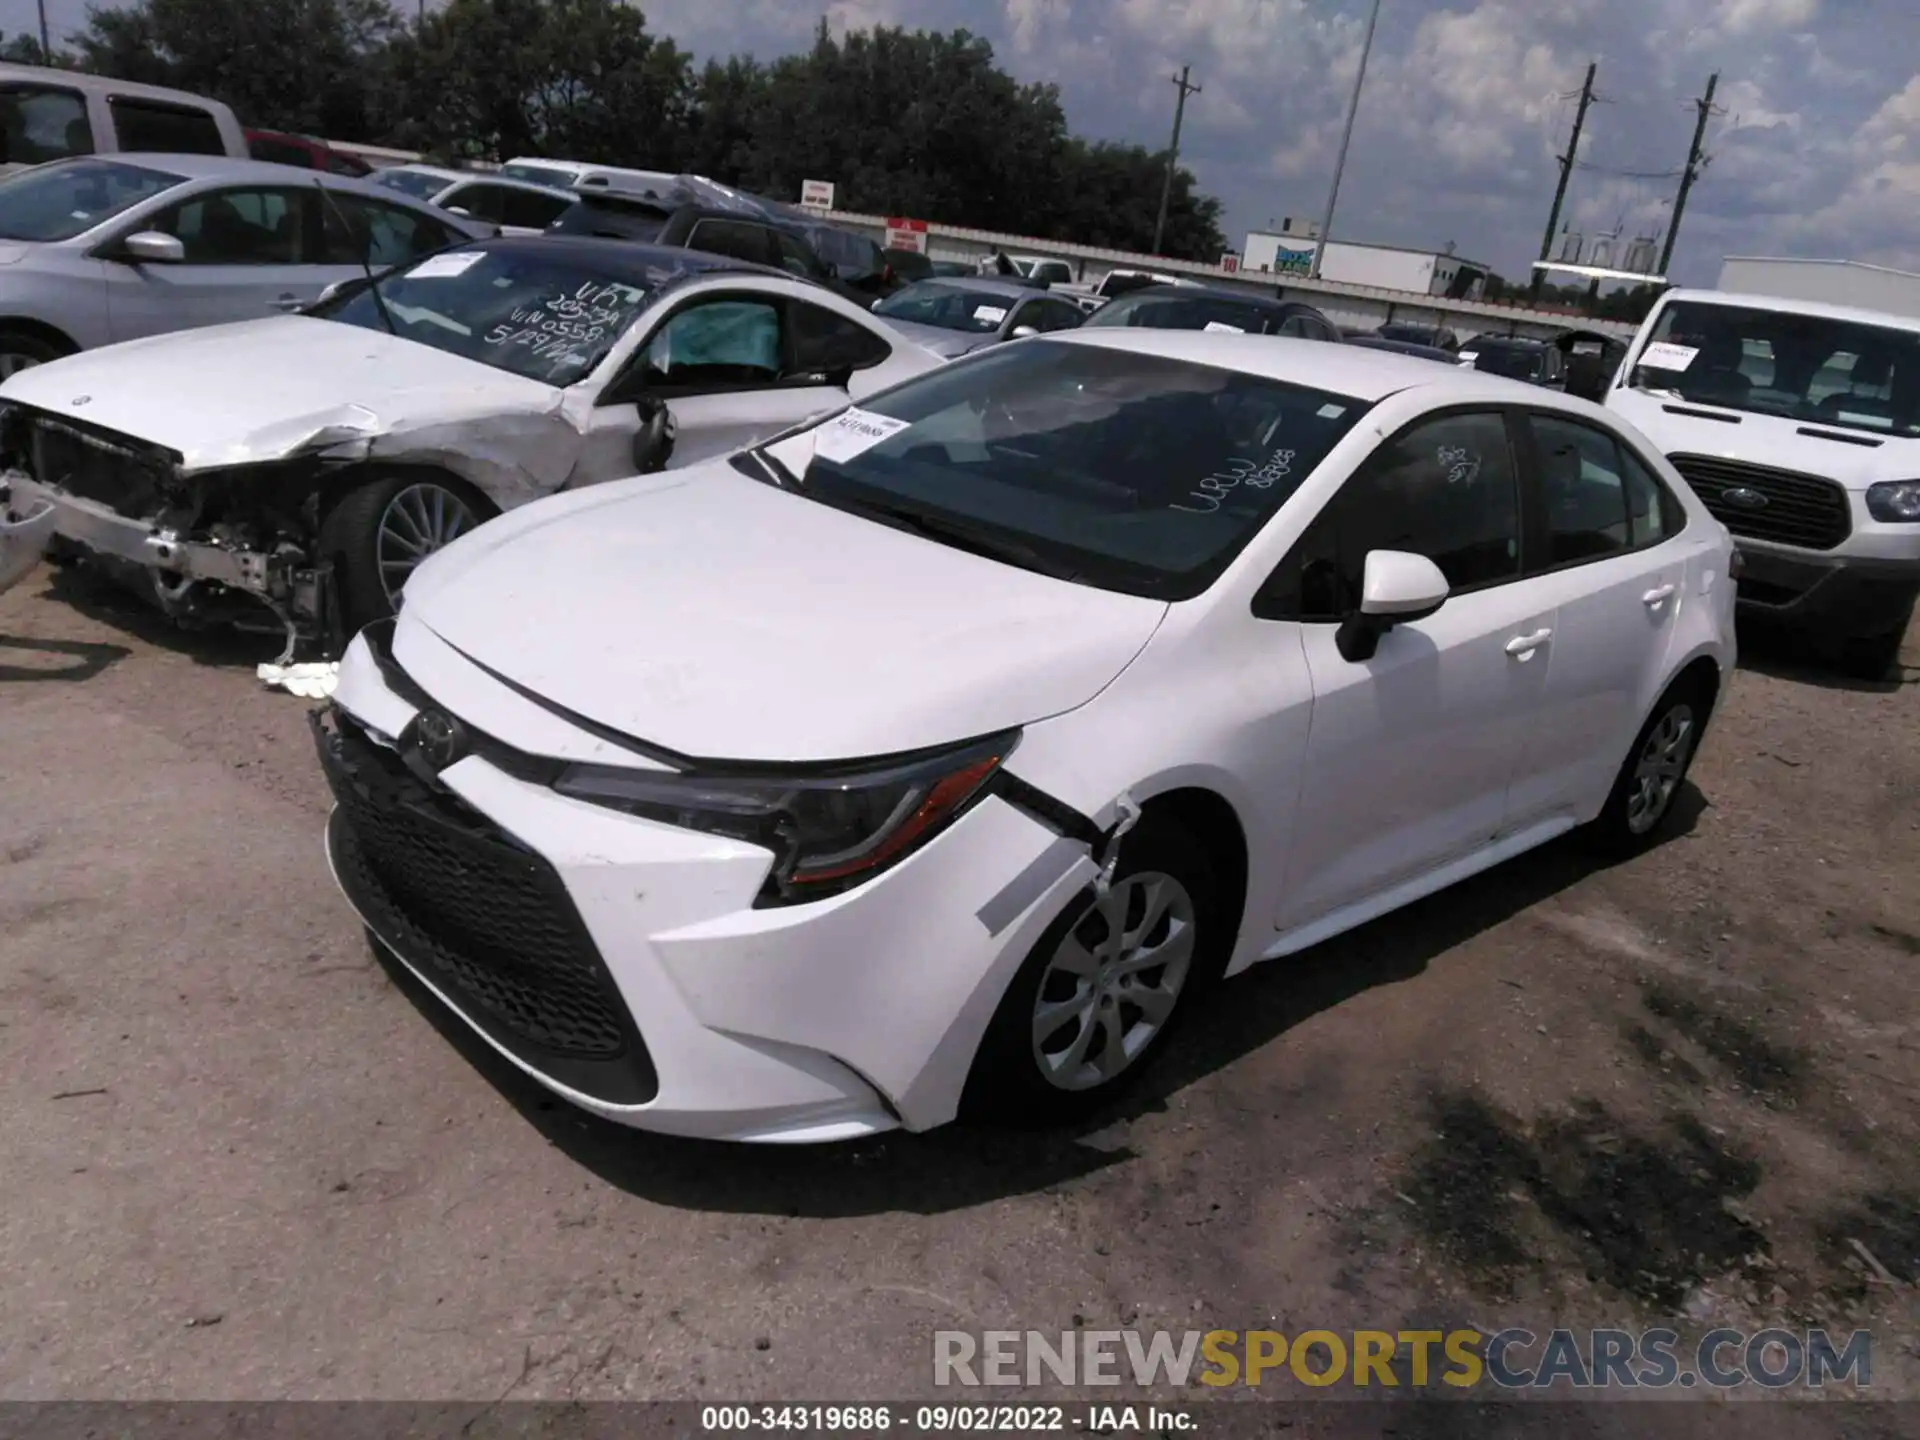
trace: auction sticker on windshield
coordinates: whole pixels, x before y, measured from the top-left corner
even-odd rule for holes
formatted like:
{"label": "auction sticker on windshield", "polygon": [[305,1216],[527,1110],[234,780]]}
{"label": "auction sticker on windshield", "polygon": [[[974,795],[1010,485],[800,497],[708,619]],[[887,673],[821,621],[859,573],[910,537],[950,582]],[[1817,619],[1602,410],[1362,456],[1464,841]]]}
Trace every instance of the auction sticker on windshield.
{"label": "auction sticker on windshield", "polygon": [[1698,348],[1664,342],[1655,342],[1647,345],[1638,360],[1641,365],[1668,371],[1686,371],[1699,353]]}
{"label": "auction sticker on windshield", "polygon": [[852,407],[816,431],[815,455],[830,462],[841,463],[850,460],[909,426],[908,422]]}
{"label": "auction sticker on windshield", "polygon": [[1208,333],[1227,333],[1242,334],[1246,333],[1242,327],[1218,321],[1208,321],[1203,328]]}
{"label": "auction sticker on windshield", "polygon": [[407,272],[406,278],[414,280],[438,278],[454,278],[460,276],[483,258],[483,252],[457,252],[431,256]]}
{"label": "auction sticker on windshield", "polygon": [[981,323],[998,324],[1004,320],[1008,312],[1005,308],[983,305],[975,308],[973,312],[973,318]]}

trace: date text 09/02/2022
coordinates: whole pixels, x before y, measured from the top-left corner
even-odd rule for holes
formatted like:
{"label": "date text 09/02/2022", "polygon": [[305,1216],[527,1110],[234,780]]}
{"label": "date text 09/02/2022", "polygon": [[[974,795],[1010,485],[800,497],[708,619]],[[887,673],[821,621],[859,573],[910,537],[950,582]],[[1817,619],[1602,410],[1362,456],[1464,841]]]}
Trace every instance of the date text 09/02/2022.
{"label": "date text 09/02/2022", "polygon": [[837,1404],[709,1405],[701,1409],[700,1429],[708,1433],[741,1433],[775,1431],[864,1434],[898,1431],[908,1434],[981,1433],[1027,1434],[1052,1432],[1111,1433],[1126,1431],[1161,1434],[1192,1431],[1197,1427],[1190,1412],[1150,1405],[1120,1404],[999,1404]]}

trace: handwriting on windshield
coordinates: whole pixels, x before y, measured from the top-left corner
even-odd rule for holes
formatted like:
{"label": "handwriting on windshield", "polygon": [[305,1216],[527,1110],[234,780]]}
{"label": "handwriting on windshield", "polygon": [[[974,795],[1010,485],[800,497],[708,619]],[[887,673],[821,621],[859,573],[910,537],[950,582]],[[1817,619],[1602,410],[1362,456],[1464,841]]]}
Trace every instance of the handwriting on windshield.
{"label": "handwriting on windshield", "polygon": [[583,364],[585,353],[612,334],[617,334],[644,300],[644,292],[627,285],[587,280],[570,292],[564,291],[539,302],[515,307],[507,320],[494,325],[483,338],[487,345],[506,349],[526,347],[537,357],[563,364]]}
{"label": "handwriting on windshield", "polygon": [[1261,464],[1244,457],[1230,458],[1223,470],[1200,480],[1193,491],[1182,499],[1191,503],[1173,504],[1167,508],[1186,513],[1208,514],[1219,510],[1225,497],[1242,488],[1264,491],[1286,479],[1291,473],[1296,452],[1289,449],[1275,450]]}

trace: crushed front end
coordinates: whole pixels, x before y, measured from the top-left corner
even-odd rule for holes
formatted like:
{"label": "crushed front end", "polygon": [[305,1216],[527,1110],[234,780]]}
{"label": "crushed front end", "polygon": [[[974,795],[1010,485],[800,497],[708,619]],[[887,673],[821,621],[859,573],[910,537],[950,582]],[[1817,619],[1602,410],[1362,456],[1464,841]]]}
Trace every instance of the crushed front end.
{"label": "crushed front end", "polygon": [[221,623],[283,634],[286,663],[301,640],[327,638],[330,623],[327,566],[317,552],[320,488],[329,463],[311,453],[271,463],[185,472],[179,454],[146,441],[16,402],[0,408],[0,482],[12,488],[14,509],[30,512],[44,504],[54,510],[54,552],[75,556],[120,579],[175,620],[186,624]]}

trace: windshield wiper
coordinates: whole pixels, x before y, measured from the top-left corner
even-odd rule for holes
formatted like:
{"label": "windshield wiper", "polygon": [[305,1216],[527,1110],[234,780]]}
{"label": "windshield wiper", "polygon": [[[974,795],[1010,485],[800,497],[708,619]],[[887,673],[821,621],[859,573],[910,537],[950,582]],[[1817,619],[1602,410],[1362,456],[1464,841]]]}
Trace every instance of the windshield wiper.
{"label": "windshield wiper", "polygon": [[809,487],[811,493],[823,502],[958,549],[1067,581],[1078,581],[1080,572],[1032,547],[983,528],[876,499],[838,495],[830,498],[822,496],[816,487]]}

